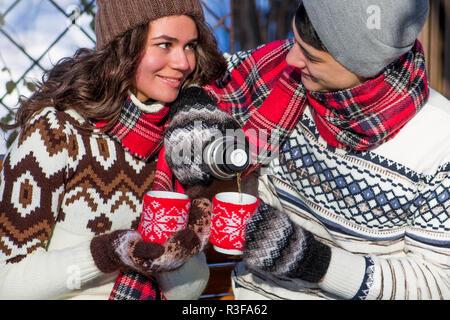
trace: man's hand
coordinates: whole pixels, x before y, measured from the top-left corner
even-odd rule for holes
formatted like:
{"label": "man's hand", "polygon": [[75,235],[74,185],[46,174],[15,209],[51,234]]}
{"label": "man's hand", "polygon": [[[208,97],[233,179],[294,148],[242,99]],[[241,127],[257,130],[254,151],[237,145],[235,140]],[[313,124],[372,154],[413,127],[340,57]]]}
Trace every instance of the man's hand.
{"label": "man's hand", "polygon": [[311,233],[292,223],[286,214],[271,207],[263,202],[258,208],[257,212],[251,217],[246,227],[246,235],[243,260],[250,269],[256,269],[271,273],[281,278],[297,278],[311,282],[318,282],[325,274],[327,270],[331,256],[331,249],[327,246],[316,240]]}

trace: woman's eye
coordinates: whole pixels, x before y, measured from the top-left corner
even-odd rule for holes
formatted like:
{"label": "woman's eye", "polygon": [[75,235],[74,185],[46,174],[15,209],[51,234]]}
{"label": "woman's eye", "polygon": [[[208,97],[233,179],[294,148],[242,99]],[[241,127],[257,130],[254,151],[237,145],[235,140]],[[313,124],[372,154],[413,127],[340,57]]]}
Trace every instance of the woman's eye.
{"label": "woman's eye", "polygon": [[166,49],[170,46],[170,43],[161,43],[156,45],[161,48]]}
{"label": "woman's eye", "polygon": [[197,44],[195,43],[189,43],[191,44],[187,44],[185,48],[188,50],[195,50],[197,46]]}

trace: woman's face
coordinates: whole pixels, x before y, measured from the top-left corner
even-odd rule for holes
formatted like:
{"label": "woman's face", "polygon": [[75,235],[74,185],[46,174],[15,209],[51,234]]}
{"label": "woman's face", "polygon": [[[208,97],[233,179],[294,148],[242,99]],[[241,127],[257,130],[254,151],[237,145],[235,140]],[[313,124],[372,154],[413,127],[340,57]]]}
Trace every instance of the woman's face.
{"label": "woman's face", "polygon": [[136,97],[143,102],[152,99],[166,103],[173,102],[176,98],[183,83],[190,74],[194,71],[196,64],[196,49],[198,34],[197,28],[193,19],[184,15],[177,15],[160,18],[150,22],[145,49],[136,71],[135,77]]}

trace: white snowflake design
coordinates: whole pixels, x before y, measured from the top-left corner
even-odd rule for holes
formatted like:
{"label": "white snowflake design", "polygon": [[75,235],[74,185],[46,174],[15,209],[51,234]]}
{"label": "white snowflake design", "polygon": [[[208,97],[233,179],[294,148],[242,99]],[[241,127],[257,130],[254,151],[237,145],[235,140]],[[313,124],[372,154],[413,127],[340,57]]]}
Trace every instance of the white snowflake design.
{"label": "white snowflake design", "polygon": [[242,208],[237,211],[232,209],[228,209],[220,204],[216,204],[212,216],[212,231],[214,235],[215,242],[219,245],[226,247],[230,246],[236,249],[243,249],[245,234],[245,226],[252,213]]}
{"label": "white snowflake design", "polygon": [[167,237],[174,232],[183,229],[187,226],[189,209],[190,209],[190,201],[182,208],[178,208],[174,205],[170,207],[165,206],[155,199],[148,206],[144,206],[140,228],[144,236],[151,242],[164,242]]}

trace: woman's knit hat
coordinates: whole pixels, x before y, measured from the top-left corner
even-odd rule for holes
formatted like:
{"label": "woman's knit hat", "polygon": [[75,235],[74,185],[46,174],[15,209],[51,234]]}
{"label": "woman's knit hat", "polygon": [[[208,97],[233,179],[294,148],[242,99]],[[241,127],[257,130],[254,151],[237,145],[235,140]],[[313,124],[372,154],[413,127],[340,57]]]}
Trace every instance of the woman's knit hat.
{"label": "woman's knit hat", "polygon": [[204,22],[204,15],[200,0],[103,0],[97,0],[97,10],[95,22],[95,29],[97,41],[97,49],[102,49],[112,40],[130,30],[140,25],[162,17],[173,15],[188,15],[196,17]]}

